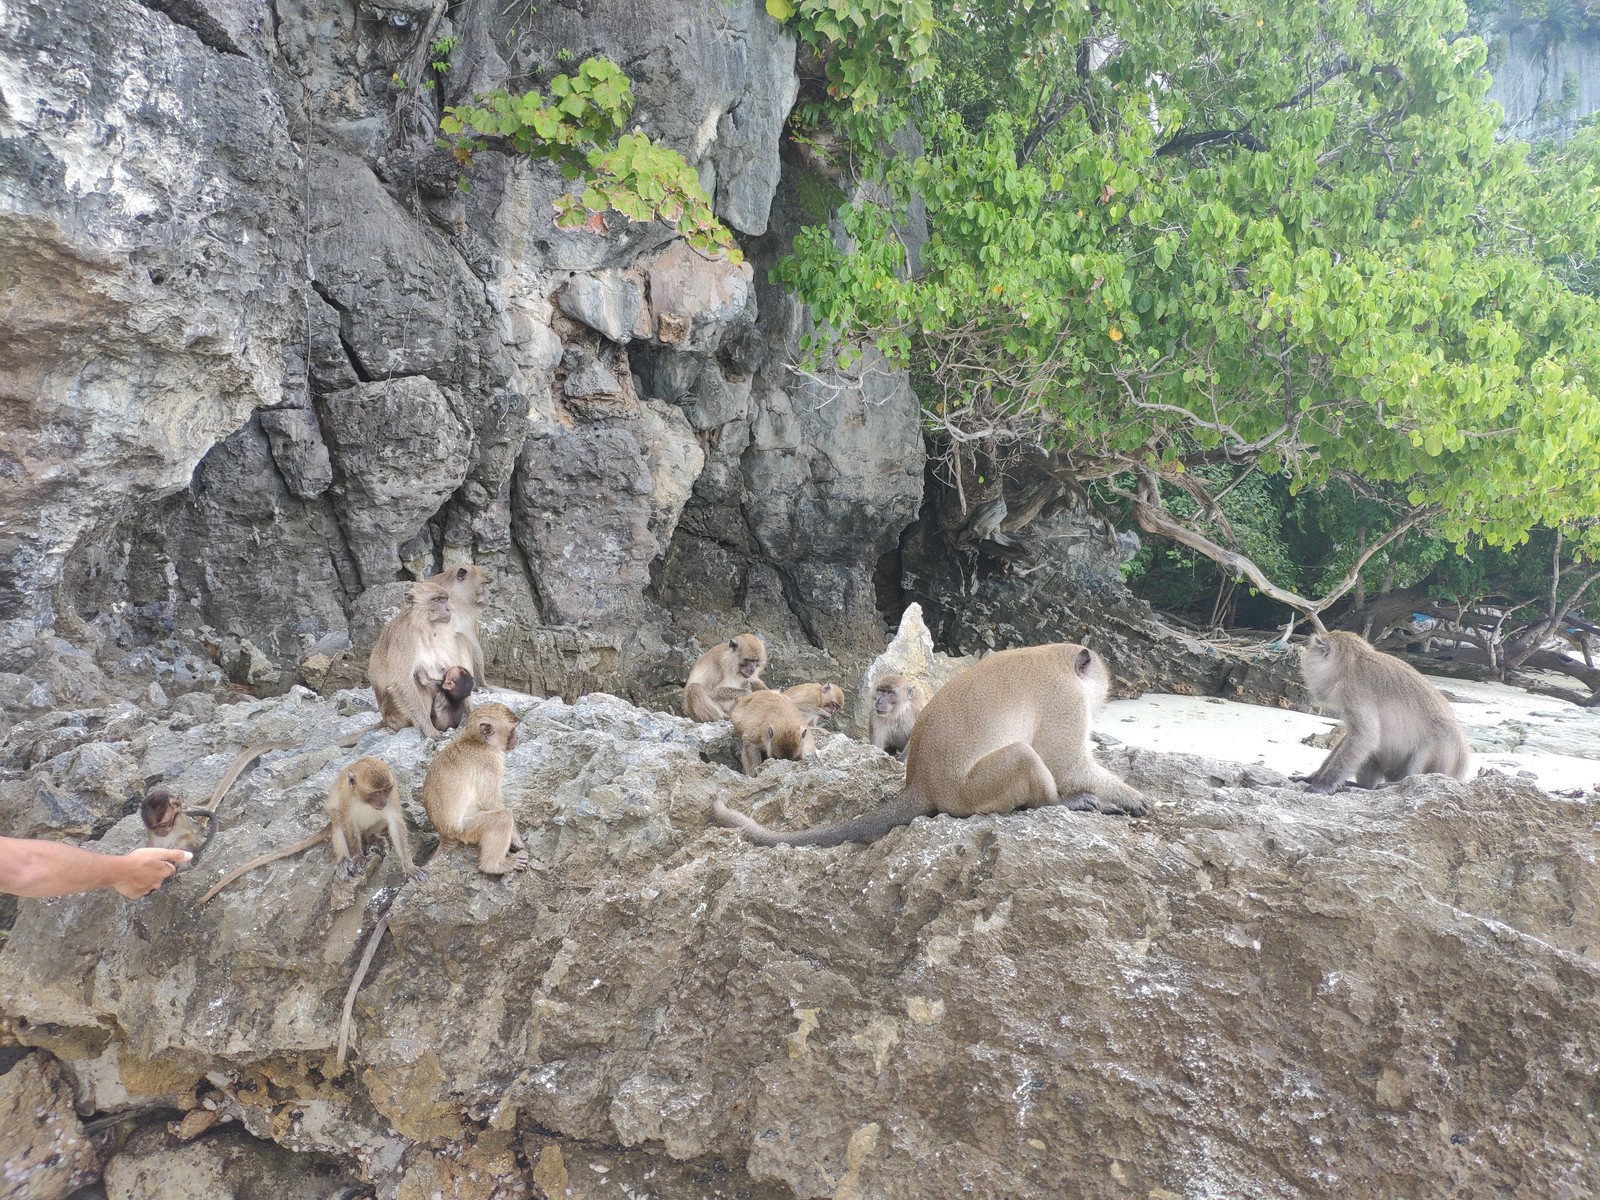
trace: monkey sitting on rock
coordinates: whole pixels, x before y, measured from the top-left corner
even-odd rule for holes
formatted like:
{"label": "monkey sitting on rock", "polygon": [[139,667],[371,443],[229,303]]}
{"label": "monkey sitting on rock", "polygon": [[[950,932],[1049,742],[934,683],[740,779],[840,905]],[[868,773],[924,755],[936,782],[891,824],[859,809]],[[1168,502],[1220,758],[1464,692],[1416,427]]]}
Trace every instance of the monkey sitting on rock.
{"label": "monkey sitting on rock", "polygon": [[1370,788],[1415,774],[1442,773],[1460,780],[1467,778],[1471,750],[1449,703],[1413,666],[1377,650],[1355,632],[1336,631],[1312,636],[1302,650],[1301,671],[1316,703],[1343,718],[1343,736],[1318,769],[1309,777],[1299,777],[1313,792],[1335,791],[1354,774],[1359,787]]}
{"label": "monkey sitting on rock", "polygon": [[980,662],[935,693],[916,721],[906,752],[906,783],[898,799],[850,821],[822,828],[789,833],[770,830],[714,798],[713,818],[763,845],[835,846],[850,841],[871,841],[917,817],[941,813],[961,817],[1059,805],[1078,811],[1112,811],[1143,817],[1147,805],[1136,790],[1092,759],[1089,739],[1092,716],[1108,697],[1111,676],[1102,659],[1084,646],[1064,643],[1001,651]]}
{"label": "monkey sitting on rock", "polygon": [[745,632],[703,653],[692,667],[684,688],[684,713],[695,720],[705,722],[729,719],[735,701],[748,693],[767,689],[760,676],[768,661],[767,648],[761,637]]}
{"label": "monkey sitting on rock", "polygon": [[889,673],[879,677],[874,688],[872,710],[869,716],[869,739],[874,746],[897,758],[902,758],[917,719],[927,702],[927,693],[918,683],[906,676],[896,673]]}

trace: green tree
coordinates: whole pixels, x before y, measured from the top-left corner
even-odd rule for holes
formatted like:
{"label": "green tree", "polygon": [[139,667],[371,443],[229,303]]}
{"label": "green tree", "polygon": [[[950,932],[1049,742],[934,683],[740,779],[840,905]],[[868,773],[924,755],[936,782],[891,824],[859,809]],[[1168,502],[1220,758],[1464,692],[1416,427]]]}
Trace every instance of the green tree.
{"label": "green tree", "polygon": [[[1323,611],[1358,580],[1361,568],[1412,529],[1466,550],[1521,545],[1540,529],[1558,536],[1566,564],[1591,559],[1600,543],[1600,312],[1592,287],[1600,228],[1600,141],[1591,133],[1550,154],[1497,138],[1481,39],[1460,34],[1467,13],[1459,0],[1198,0],[1153,6],[1140,0],[963,0],[927,42],[891,38],[881,23],[906,5],[837,0],[786,14],[826,63],[830,95],[806,112],[848,137],[858,171],[881,178],[891,202],[863,201],[840,210],[844,238],[821,225],[804,231],[777,272],[826,327],[811,354],[849,359],[869,343],[911,372],[961,506],[973,479],[1007,479],[1010,533],[1042,509],[1038,496],[1088,490],[1121,497],[1144,529],[1197,549],[1263,592],[1309,615]],[[1249,470],[1280,479],[1294,494],[1342,486],[1367,506],[1358,543],[1342,547],[1343,573],[1310,597],[1279,586],[1248,556],[1165,502],[1177,490],[1202,517],[1216,512],[1211,494]],[[914,198],[926,204],[929,238],[911,277],[899,229]],[[909,115],[925,140],[920,157],[892,154],[888,137]]]}

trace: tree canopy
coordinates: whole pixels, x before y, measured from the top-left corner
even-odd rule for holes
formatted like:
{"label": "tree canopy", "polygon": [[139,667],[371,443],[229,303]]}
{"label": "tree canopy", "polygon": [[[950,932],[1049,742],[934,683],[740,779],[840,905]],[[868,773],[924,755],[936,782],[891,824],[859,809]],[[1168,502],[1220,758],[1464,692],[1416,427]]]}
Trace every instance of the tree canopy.
{"label": "tree canopy", "polygon": [[[1600,544],[1600,129],[1538,152],[1496,136],[1501,114],[1486,98],[1485,50],[1458,0],[1177,0],[960,0],[935,16],[931,0],[767,0],[816,55],[818,79],[802,112],[801,137],[839,139],[835,170],[879,183],[800,236],[778,271],[824,326],[810,353],[850,361],[867,344],[910,371],[963,507],[978,479],[1119,496],[1145,529],[1190,544],[1291,607],[1315,614],[1356,579],[1353,569],[1413,529],[1468,552],[1551,539],[1558,563],[1593,561]],[[1282,482],[1290,493],[1337,487],[1364,511],[1320,597],[1283,589],[1233,546],[1216,496],[1253,471]],[[1039,509],[1015,494],[1005,528],[1015,530]],[[906,232],[925,209],[927,239],[908,260]],[[908,124],[921,136],[920,154],[902,153]]]}

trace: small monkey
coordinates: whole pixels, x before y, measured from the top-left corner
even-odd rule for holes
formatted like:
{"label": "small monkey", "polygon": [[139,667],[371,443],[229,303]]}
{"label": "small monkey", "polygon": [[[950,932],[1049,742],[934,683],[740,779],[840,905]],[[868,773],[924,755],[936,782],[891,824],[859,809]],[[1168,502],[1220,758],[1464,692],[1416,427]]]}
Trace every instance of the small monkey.
{"label": "small monkey", "polygon": [[745,774],[754,775],[765,758],[777,758],[798,761],[817,753],[814,730],[796,704],[783,693],[764,689],[742,697],[733,706],[732,721],[740,742],[741,763]]}
{"label": "small monkey", "polygon": [[717,721],[729,718],[734,703],[743,695],[766,688],[759,675],[768,662],[767,649],[761,637],[745,632],[703,653],[691,669],[684,691],[684,710],[686,715],[698,721]]}
{"label": "small monkey", "polygon": [[1333,792],[1354,774],[1359,787],[1370,788],[1411,775],[1437,772],[1465,780],[1471,751],[1448,701],[1409,664],[1378,651],[1356,633],[1337,631],[1312,636],[1301,651],[1302,673],[1316,703],[1343,718],[1343,735],[1318,770],[1304,779],[1312,792]]}
{"label": "small monkey", "polygon": [[[206,808],[185,809],[180,800],[165,788],[155,788],[143,798],[140,805],[140,817],[147,830],[147,846],[184,849],[192,853],[189,861],[175,865],[176,873],[192,869],[216,832],[218,819],[215,812]],[[202,838],[195,819],[207,821],[207,828]]]}
{"label": "small monkey", "polygon": [[797,685],[784,689],[782,694],[793,702],[810,724],[817,725],[823,720],[832,719],[843,705],[846,696],[838,685],[810,682]]}
{"label": "small monkey", "polygon": [[373,646],[368,665],[368,678],[377,699],[381,717],[380,721],[346,737],[337,744],[347,748],[378,727],[396,731],[414,726],[426,739],[443,740],[448,732],[436,726],[432,718],[437,693],[431,681],[442,681],[447,671],[462,664],[463,646],[453,628],[453,613],[448,589],[444,585],[425,581],[413,584],[407,591],[407,606],[388,622]]}
{"label": "small monkey", "polygon": [[501,792],[507,754],[517,746],[517,716],[503,704],[491,703],[473,707],[455,738],[436,755],[430,764],[422,786],[422,804],[443,841],[478,845],[480,872],[499,875],[526,869],[529,861],[525,846],[517,831],[513,816],[504,803]]}
{"label": "small monkey", "polygon": [[[252,745],[236,756],[224,776],[203,804],[188,809],[166,788],[155,788],[141,800],[140,817],[147,830],[147,845],[165,848],[180,848],[191,852],[190,860],[175,869],[187,870],[196,865],[218,829],[217,810],[224,796],[247,767],[267,751],[294,749],[294,744],[285,742],[265,742]],[[199,834],[196,820],[205,820],[207,828],[203,838]]]}
{"label": "small monkey", "polygon": [[324,803],[329,823],[314,834],[291,845],[258,858],[228,873],[199,898],[196,905],[203,905],[233,881],[263,865],[303,852],[325,840],[330,840],[336,861],[336,872],[340,879],[353,880],[359,876],[365,863],[365,836],[385,828],[392,848],[397,853],[408,879],[418,881],[426,878],[424,871],[412,863],[403,814],[396,795],[396,780],[389,766],[380,759],[364,756],[341,770],[332,784]]}
{"label": "small monkey", "polygon": [[1061,643],[997,652],[969,669],[934,694],[915,723],[906,751],[906,784],[896,800],[842,824],[789,833],[770,830],[714,798],[713,817],[760,844],[832,846],[851,841],[872,841],[896,826],[939,813],[960,817],[1058,805],[1077,811],[1113,810],[1139,817],[1146,813],[1145,801],[1134,788],[1092,760],[1089,723],[1109,693],[1110,675],[1101,657],[1081,645]]}
{"label": "small monkey", "polygon": [[927,703],[927,693],[917,682],[901,674],[889,673],[879,677],[874,688],[872,709],[869,719],[869,739],[873,745],[897,758],[902,757],[917,718]]}
{"label": "small monkey", "polygon": [[425,582],[445,587],[448,591],[452,614],[452,628],[457,637],[460,654],[458,661],[469,667],[474,680],[481,685],[484,680],[484,661],[479,630],[479,621],[483,607],[488,603],[491,578],[487,572],[474,564],[466,562],[429,577]]}
{"label": "small monkey", "polygon": [[437,682],[419,678],[418,682],[429,689],[433,696],[430,715],[433,726],[440,730],[452,730],[458,728],[468,709],[468,701],[475,687],[474,676],[464,666],[456,666],[448,669]]}

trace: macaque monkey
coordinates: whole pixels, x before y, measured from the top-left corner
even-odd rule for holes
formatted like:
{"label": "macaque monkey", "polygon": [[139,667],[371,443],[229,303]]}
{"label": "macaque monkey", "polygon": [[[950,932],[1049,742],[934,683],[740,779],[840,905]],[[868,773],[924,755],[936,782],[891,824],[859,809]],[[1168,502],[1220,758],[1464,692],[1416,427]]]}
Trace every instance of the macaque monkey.
{"label": "macaque monkey", "polygon": [[793,702],[810,724],[817,725],[823,720],[833,718],[844,704],[845,696],[839,685],[810,682],[797,685],[784,689],[782,694]]}
{"label": "macaque monkey", "polygon": [[454,629],[449,592],[445,585],[424,581],[413,584],[407,591],[408,605],[387,623],[373,647],[368,663],[368,678],[377,699],[381,716],[380,721],[346,737],[337,744],[347,748],[378,727],[396,731],[415,726],[426,739],[443,740],[448,732],[436,726],[432,718],[437,694],[436,681],[442,682],[449,669],[462,665],[464,647]]}
{"label": "macaque monkey", "polygon": [[759,677],[769,658],[763,640],[754,634],[744,633],[714,647],[701,655],[692,668],[684,689],[684,710],[686,715],[698,721],[717,721],[729,718],[734,703],[743,695],[767,688]]}
{"label": "macaque monkey", "polygon": [[[189,861],[175,865],[175,872],[192,869],[216,832],[218,819],[214,811],[204,808],[185,809],[180,800],[165,788],[155,788],[144,797],[140,805],[140,817],[147,830],[147,846],[184,849],[192,853]],[[207,828],[202,838],[196,820],[207,821]]]}
{"label": "macaque monkey", "polygon": [[341,770],[330,788],[325,803],[328,822],[320,831],[291,845],[258,858],[228,873],[196,901],[202,906],[232,882],[259,867],[302,852],[326,840],[331,841],[338,877],[345,880],[357,879],[365,864],[364,837],[381,829],[386,830],[392,848],[398,855],[408,880],[424,880],[426,872],[413,864],[403,816],[396,792],[396,780],[389,766],[380,759],[364,756]]}
{"label": "macaque monkey", "polygon": [[455,738],[432,759],[422,786],[422,803],[442,842],[474,844],[479,848],[479,871],[496,876],[526,869],[528,862],[526,848],[516,829],[513,815],[503,802],[501,791],[507,753],[516,747],[518,717],[503,704],[491,703],[473,707]]}
{"label": "macaque monkey", "polygon": [[1358,787],[1370,788],[1411,775],[1437,772],[1465,780],[1471,751],[1448,701],[1409,664],[1376,650],[1357,633],[1338,631],[1311,636],[1301,654],[1302,673],[1316,703],[1343,718],[1343,736],[1314,774],[1304,778],[1312,792],[1335,792],[1354,773]]}
{"label": "macaque monkey", "polygon": [[1090,747],[1090,721],[1109,693],[1110,675],[1101,657],[1081,645],[1061,643],[997,652],[955,678],[932,697],[915,723],[906,752],[906,783],[898,798],[853,820],[828,827],[790,833],[773,831],[713,799],[713,818],[761,844],[833,846],[852,841],[872,841],[896,826],[939,813],[962,817],[1058,805],[1077,811],[1115,811],[1142,817],[1147,810],[1141,794],[1093,760]]}
{"label": "macaque monkey", "polygon": [[440,730],[452,730],[458,728],[468,709],[467,702],[476,686],[473,675],[464,666],[456,666],[448,669],[439,681],[417,680],[432,691],[431,720],[434,727]]}
{"label": "macaque monkey", "polygon": [[767,757],[799,761],[817,753],[814,731],[797,705],[784,694],[769,689],[743,696],[733,706],[731,719],[740,741],[741,764],[745,774],[754,775]]}
{"label": "macaque monkey", "polygon": [[[218,829],[217,808],[229,789],[248,766],[268,751],[293,749],[295,744],[286,742],[265,742],[252,745],[236,756],[225,774],[204,804],[186,809],[180,799],[165,788],[155,788],[141,800],[140,817],[147,830],[147,846],[184,849],[191,852],[191,859],[175,868],[180,871],[192,869]],[[196,820],[205,820],[207,827],[204,836],[200,835]]]}
{"label": "macaque monkey", "polygon": [[879,677],[874,688],[872,710],[869,717],[869,739],[873,745],[897,758],[902,757],[915,723],[927,702],[927,693],[915,680],[897,673],[888,673]]}
{"label": "macaque monkey", "polygon": [[479,619],[489,596],[490,577],[486,571],[474,564],[467,563],[458,565],[429,577],[426,582],[445,587],[448,591],[452,614],[452,627],[458,640],[459,654],[457,661],[469,667],[473,678],[480,686],[484,681],[484,662],[479,630]]}

